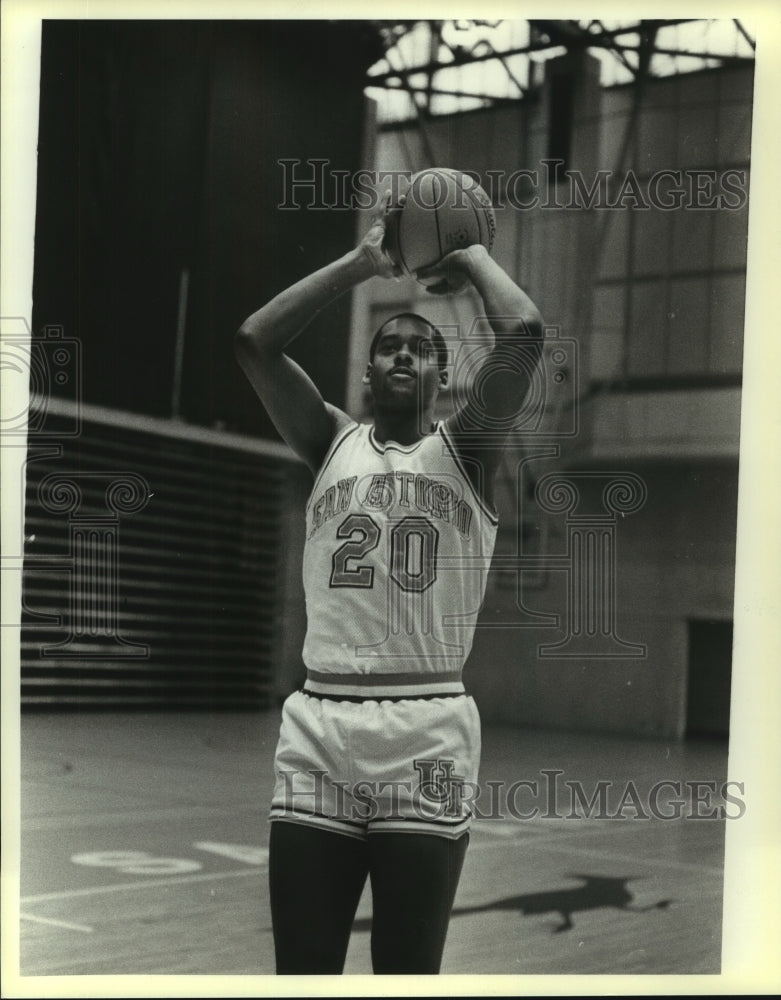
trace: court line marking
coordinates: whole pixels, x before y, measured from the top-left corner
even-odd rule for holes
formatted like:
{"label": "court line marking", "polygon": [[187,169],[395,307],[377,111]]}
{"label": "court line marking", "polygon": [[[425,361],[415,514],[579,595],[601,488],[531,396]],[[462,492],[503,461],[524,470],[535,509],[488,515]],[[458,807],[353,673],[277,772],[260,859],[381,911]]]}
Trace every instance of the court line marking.
{"label": "court line marking", "polygon": [[20,913],[18,919],[55,926],[67,929],[79,931],[87,933],[92,933],[94,929],[89,926],[72,923],[51,918],[47,918],[29,914]]}
{"label": "court line marking", "polygon": [[[492,842],[474,842],[470,845],[469,852],[505,848],[531,848],[545,852],[560,853],[596,858],[605,861],[619,860],[633,864],[693,871],[708,871],[720,875],[724,869],[709,865],[658,858],[641,857],[636,854],[621,854],[608,850],[580,848],[571,844],[541,844],[536,837],[532,843],[526,840],[516,842],[503,838]],[[167,885],[183,885],[201,882],[242,877],[255,876],[265,872],[266,864],[237,870],[197,874],[160,879],[150,878],[142,881],[112,884],[22,897],[19,902],[24,905],[42,902],[47,902],[140,889],[153,889]]]}
{"label": "court line marking", "polygon": [[121,891],[149,888],[155,889],[161,886],[170,885],[186,884],[198,882],[257,875],[266,870],[264,865],[263,866],[221,872],[203,873],[196,875],[159,879],[151,878],[143,881],[113,884],[57,892],[25,897],[20,898],[21,904],[55,901],[79,897],[103,894]]}
{"label": "court line marking", "polygon": [[[87,816],[83,814],[66,814],[50,816],[21,818],[21,829],[23,833],[44,832],[52,830],[60,831],[64,829],[89,829],[95,827],[153,824],[170,820],[202,820],[219,819],[224,820],[225,808],[221,807],[181,806],[183,807],[140,808],[134,810],[108,811]],[[265,815],[263,806],[230,803],[231,813],[247,813],[258,812]]]}

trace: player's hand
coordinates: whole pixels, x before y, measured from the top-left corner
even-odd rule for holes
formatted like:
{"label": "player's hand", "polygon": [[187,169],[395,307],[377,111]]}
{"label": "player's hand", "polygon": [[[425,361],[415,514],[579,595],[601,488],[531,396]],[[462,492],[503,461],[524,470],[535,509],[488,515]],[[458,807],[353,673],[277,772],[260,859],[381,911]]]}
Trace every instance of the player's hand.
{"label": "player's hand", "polygon": [[475,245],[453,251],[435,264],[418,270],[416,274],[416,279],[428,282],[432,279],[437,279],[426,285],[426,289],[430,294],[439,295],[449,294],[461,291],[471,282],[471,269],[479,252],[487,252],[483,246]]}
{"label": "player's hand", "polygon": [[384,278],[399,278],[403,273],[401,268],[393,262],[384,247],[387,220],[391,196],[390,189],[384,196],[380,206],[380,212],[372,221],[370,227],[359,243],[359,248],[370,262],[374,273]]}

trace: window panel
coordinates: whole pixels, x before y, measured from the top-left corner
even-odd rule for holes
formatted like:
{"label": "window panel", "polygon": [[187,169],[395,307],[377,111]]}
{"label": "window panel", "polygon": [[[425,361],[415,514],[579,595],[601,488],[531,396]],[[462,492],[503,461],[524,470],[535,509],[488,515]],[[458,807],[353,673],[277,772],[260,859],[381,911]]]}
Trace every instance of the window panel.
{"label": "window panel", "polygon": [[717,268],[745,268],[747,255],[748,206],[738,211],[723,209],[716,214],[714,234],[714,263]]}
{"label": "window panel", "polygon": [[678,209],[673,214],[673,245],[672,262],[674,271],[707,270],[712,269],[712,236],[715,212],[704,210],[694,210]]}
{"label": "window panel", "polygon": [[681,168],[694,167],[705,167],[713,165],[717,158],[717,126],[715,105],[707,105],[695,106],[685,105],[680,107],[677,130],[678,144],[678,153],[675,165]]}
{"label": "window panel", "polygon": [[751,105],[747,103],[725,103],[720,106],[718,114],[718,130],[717,143],[718,161],[723,164],[746,163],[750,157],[752,110]]}
{"label": "window panel", "polygon": [[599,215],[598,226],[602,239],[602,244],[594,249],[599,254],[599,275],[600,279],[624,277],[628,272],[629,249],[629,211],[618,210]]}
{"label": "window panel", "polygon": [[655,209],[647,211],[639,211],[634,214],[633,225],[633,246],[632,265],[633,273],[639,276],[657,275],[664,274],[669,266],[673,216],[671,212]]}
{"label": "window panel", "polygon": [[[630,117],[628,114],[618,114],[602,118],[602,132],[600,142],[600,163],[604,169],[616,169],[620,166],[619,157],[623,149]],[[625,159],[625,163],[632,162],[635,139],[631,138]]]}
{"label": "window panel", "polygon": [[667,319],[666,312],[666,283],[662,281],[637,282],[631,289],[631,307],[628,331],[627,354],[627,366],[628,374],[640,377],[665,374],[665,346]]}
{"label": "window panel", "polygon": [[694,374],[707,371],[708,359],[709,282],[707,277],[676,280],[671,282],[670,297],[667,373],[672,375],[683,374]]}
{"label": "window panel", "polygon": [[667,108],[645,110],[639,119],[637,129],[638,133],[636,167],[638,174],[651,173],[658,170],[669,169],[675,164],[676,134],[673,127],[675,111]]}
{"label": "window panel", "polygon": [[590,345],[590,375],[593,380],[607,380],[620,378],[623,373],[623,361],[626,315],[626,297],[625,286],[616,286],[598,287],[594,293],[592,319],[592,335]]}
{"label": "window panel", "polygon": [[721,374],[739,373],[742,369],[745,298],[745,275],[714,276],[712,283],[710,371]]}

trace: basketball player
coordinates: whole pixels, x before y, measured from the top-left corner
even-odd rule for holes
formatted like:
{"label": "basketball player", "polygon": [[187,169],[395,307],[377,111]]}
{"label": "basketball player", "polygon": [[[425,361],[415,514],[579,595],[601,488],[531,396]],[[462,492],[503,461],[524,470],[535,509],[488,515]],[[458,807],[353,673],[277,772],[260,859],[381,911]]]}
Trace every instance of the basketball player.
{"label": "basketball player", "polygon": [[309,376],[284,350],[326,304],[366,279],[399,275],[383,248],[385,215],[376,219],[356,249],[286,289],[246,320],[235,340],[238,360],[285,441],[310,467],[315,483],[306,510],[306,538],[303,569],[308,623],[304,647],[306,684],[285,701],[275,761],[276,784],[271,807],[269,878],[277,973],[341,974],[356,909],[368,876],[372,895],[371,955],[374,973],[439,973],[449,919],[468,841],[470,813],[464,789],[476,784],[480,750],[479,717],[461,679],[483,593],[497,528],[493,482],[502,447],[496,428],[508,428],[521,408],[540,349],[541,318],[532,302],[480,245],[457,250],[425,273],[434,293],[448,293],[470,281],[481,297],[494,340],[480,370],[481,390],[445,421],[434,423],[435,400],[448,379],[448,351],[442,334],[420,316],[406,313],[388,320],[375,334],[363,380],[373,393],[374,423],[361,425],[323,399]]}

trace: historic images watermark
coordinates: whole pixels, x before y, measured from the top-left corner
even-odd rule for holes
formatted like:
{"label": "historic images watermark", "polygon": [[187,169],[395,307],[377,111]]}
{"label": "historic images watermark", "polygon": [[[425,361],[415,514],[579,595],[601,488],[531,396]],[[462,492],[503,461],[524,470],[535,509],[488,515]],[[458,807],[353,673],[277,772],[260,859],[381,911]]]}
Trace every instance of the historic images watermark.
{"label": "historic images watermark", "polygon": [[[34,517],[67,518],[67,552],[39,552],[34,529],[18,538],[15,550],[4,549],[0,565],[4,572],[53,575],[62,591],[63,601],[54,615],[29,606],[29,596],[23,587],[22,607],[27,627],[40,637],[65,632],[64,640],[39,643],[39,656],[71,660],[149,658],[150,646],[125,639],[120,629],[120,520],[145,508],[153,492],[143,475],[124,471],[86,471],[82,468],[57,469],[42,476],[37,471],[36,462],[62,463],[65,443],[82,434],[82,346],[77,338],[67,337],[61,325],[46,325],[39,336],[33,336],[24,318],[12,317],[0,320],[0,361],[6,381],[0,436],[5,460],[16,459],[12,481],[19,484],[19,510],[34,509]],[[28,496],[29,483],[37,481],[37,488]]]}
{"label": "historic images watermark", "polygon": [[[737,168],[713,169],[660,169],[644,177],[631,168],[618,172],[602,169],[588,176],[579,170],[564,169],[562,160],[545,158],[534,169],[463,171],[483,188],[495,210],[511,209],[520,211],[555,210],[716,210],[739,211],[748,203],[748,178],[746,170]],[[381,207],[385,190],[390,190],[393,203],[404,193],[409,197],[432,198],[420,206],[426,208],[442,207],[448,198],[455,199],[454,208],[466,205],[466,196],[460,188],[448,191],[435,185],[428,194],[409,189],[412,171],[362,169],[351,171],[335,168],[325,158],[280,158],[280,199],[276,207],[281,210],[374,211]]]}
{"label": "historic images watermark", "polygon": [[[5,317],[0,320],[0,360],[4,378],[3,409],[0,421],[0,435],[4,447],[45,442],[49,448],[61,439],[79,436],[81,429],[82,353],[79,339],[66,336],[63,326],[51,324],[44,327],[40,337],[33,337],[24,317]],[[53,394],[71,404],[66,418],[55,419],[50,402]]]}
{"label": "historic images watermark", "polygon": [[68,520],[68,554],[58,559],[51,556],[28,561],[28,568],[40,572],[44,570],[66,573],[69,581],[67,609],[64,621],[57,621],[56,628],[66,627],[67,637],[59,642],[40,645],[40,656],[79,660],[107,660],[150,657],[150,645],[132,641],[122,636],[120,625],[120,521],[123,516],[139,512],[147,505],[152,492],[145,478],[135,473],[105,471],[107,472],[50,473],[38,484],[37,501],[40,510],[56,515],[66,515]]}
{"label": "historic images watermark", "polygon": [[415,777],[407,780],[361,780],[353,784],[331,777],[326,770],[281,770],[283,796],[277,804],[277,811],[302,817],[313,816],[349,823],[388,821],[453,819],[471,816],[477,820],[580,820],[621,821],[738,820],[746,814],[745,783],[733,780],[661,778],[648,785],[632,781],[599,780],[591,783],[565,777],[563,769],[541,769],[536,776],[514,780],[488,780],[479,784],[466,780],[455,771],[454,761],[449,759],[413,760]]}

